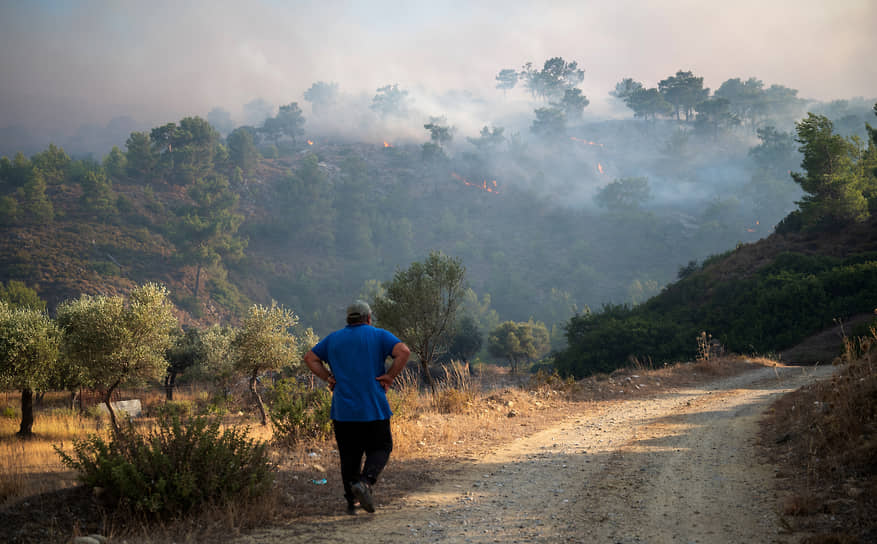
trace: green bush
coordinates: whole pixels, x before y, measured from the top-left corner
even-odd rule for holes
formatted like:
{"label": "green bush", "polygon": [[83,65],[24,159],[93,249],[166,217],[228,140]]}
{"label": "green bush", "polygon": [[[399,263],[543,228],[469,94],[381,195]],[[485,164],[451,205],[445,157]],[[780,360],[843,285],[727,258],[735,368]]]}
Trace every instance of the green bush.
{"label": "green bush", "polygon": [[785,349],[833,324],[835,319],[873,311],[877,293],[877,253],[856,254],[841,258],[794,253],[780,254],[771,262],[747,276],[726,281],[713,282],[706,273],[694,273],[669,286],[659,295],[639,306],[607,305],[599,312],[573,317],[566,326],[567,348],[555,356],[555,368],[564,376],[583,376],[612,370],[630,364],[631,359],[650,360],[656,364],[693,359],[696,354],[693,339],[704,330],[713,332],[727,350],[739,353],[766,353]]}
{"label": "green bush", "polygon": [[64,464],[77,472],[80,479],[88,486],[101,488],[120,507],[164,519],[180,515],[208,503],[227,503],[237,499],[246,500],[263,494],[271,488],[276,467],[268,460],[267,445],[248,438],[248,429],[232,428],[220,432],[219,421],[198,417],[186,421],[174,417],[158,417],[156,429],[146,432],[137,430],[129,420],[109,442],[96,435],[74,442],[74,451],[70,456],[55,446]]}
{"label": "green bush", "polygon": [[292,378],[281,380],[275,384],[271,393],[272,398],[270,410],[270,416],[275,428],[275,440],[280,444],[289,446],[304,438],[322,438],[328,436],[331,431],[330,409],[331,405],[331,393],[325,388],[311,388],[306,384]]}

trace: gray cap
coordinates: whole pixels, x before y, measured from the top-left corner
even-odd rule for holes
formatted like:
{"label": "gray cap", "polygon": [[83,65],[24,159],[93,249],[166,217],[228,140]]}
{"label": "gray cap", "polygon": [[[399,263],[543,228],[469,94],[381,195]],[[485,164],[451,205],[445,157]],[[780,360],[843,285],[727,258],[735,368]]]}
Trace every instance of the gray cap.
{"label": "gray cap", "polygon": [[354,303],[347,307],[347,319],[360,319],[366,316],[371,314],[371,308],[366,302],[361,300],[354,301]]}

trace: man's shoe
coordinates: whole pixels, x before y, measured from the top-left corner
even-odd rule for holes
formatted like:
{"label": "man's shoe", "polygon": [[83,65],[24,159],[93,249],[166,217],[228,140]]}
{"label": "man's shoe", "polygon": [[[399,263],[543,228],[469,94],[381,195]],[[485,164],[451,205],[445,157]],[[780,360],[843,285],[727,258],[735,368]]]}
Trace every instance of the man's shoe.
{"label": "man's shoe", "polygon": [[358,481],[351,486],[351,489],[354,495],[361,505],[367,512],[372,513],[375,511],[373,496],[371,486],[367,483],[363,481]]}
{"label": "man's shoe", "polygon": [[347,504],[346,513],[349,515],[356,515],[356,506],[354,503],[348,502]]}

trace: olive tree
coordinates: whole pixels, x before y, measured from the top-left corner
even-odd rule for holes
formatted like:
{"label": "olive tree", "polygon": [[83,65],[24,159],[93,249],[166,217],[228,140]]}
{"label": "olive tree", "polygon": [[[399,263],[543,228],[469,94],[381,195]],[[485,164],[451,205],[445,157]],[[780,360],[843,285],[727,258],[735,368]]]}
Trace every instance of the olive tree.
{"label": "olive tree", "polygon": [[13,309],[0,300],[0,384],[3,388],[16,389],[21,392],[21,421],[18,435],[24,437],[31,436],[34,420],[33,404],[34,392],[46,387],[52,382],[60,346],[60,334],[56,325],[44,312],[25,307]]}
{"label": "olive tree", "polygon": [[269,371],[276,371],[296,357],[296,338],[289,330],[298,323],[298,317],[291,311],[272,302],[270,307],[254,305],[250,308],[247,315],[231,344],[235,370],[247,376],[250,389],[260,411],[262,425],[267,425],[267,415],[263,400],[257,389],[257,384],[259,376]]}
{"label": "olive tree", "polygon": [[550,336],[545,325],[540,322],[520,322],[506,321],[489,333],[488,340],[488,350],[491,355],[508,359],[511,366],[512,373],[517,373],[519,363],[523,361],[531,361],[547,354],[550,349]]}
{"label": "olive tree", "polygon": [[178,326],[166,288],[156,284],[148,283],[131,290],[127,301],[121,296],[97,296],[83,295],[78,299],[62,303],[57,310],[57,320],[64,333],[64,352],[82,371],[84,384],[104,390],[104,402],[109,412],[114,429],[118,431],[118,423],[110,401],[113,393],[120,385],[142,383],[149,380],[161,380],[169,367],[164,355],[171,346],[171,334]]}
{"label": "olive tree", "polygon": [[398,336],[418,357],[431,388],[435,392],[435,384],[428,367],[446,350],[455,331],[456,313],[465,292],[465,269],[459,260],[434,251],[422,262],[415,262],[406,270],[398,270],[391,282],[385,285],[386,293],[376,297],[373,306],[377,323]]}
{"label": "olive tree", "polygon": [[203,358],[199,361],[198,370],[202,376],[212,381],[222,390],[224,394],[228,395],[235,377],[235,371],[232,353],[232,343],[237,331],[232,327],[213,324],[201,332],[201,341],[204,349]]}

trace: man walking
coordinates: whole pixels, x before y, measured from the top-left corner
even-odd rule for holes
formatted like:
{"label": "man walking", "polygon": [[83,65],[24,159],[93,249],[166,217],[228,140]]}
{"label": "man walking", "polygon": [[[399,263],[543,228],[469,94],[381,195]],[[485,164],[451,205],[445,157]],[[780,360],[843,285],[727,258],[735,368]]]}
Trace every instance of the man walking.
{"label": "man walking", "polygon": [[[386,394],[396,377],[404,368],[410,356],[410,349],[391,332],[371,326],[372,316],[369,304],[358,300],[347,308],[347,326],[328,335],[304,355],[304,362],[315,375],[328,383],[333,393],[330,415],[339,452],[342,478],[348,513],[355,514],[355,499],[368,513],[375,511],[372,488],[388,460],[393,447],[390,423],[391,412]],[[388,370],[385,365],[388,356],[394,361]]]}

